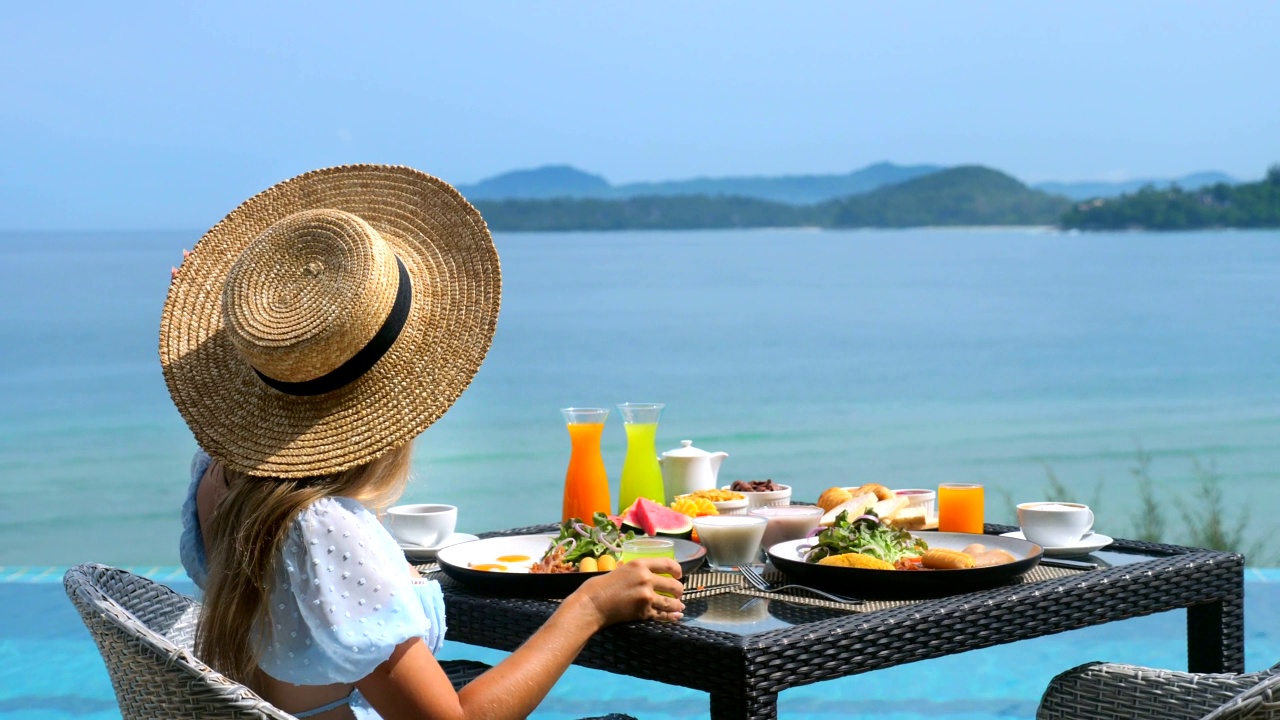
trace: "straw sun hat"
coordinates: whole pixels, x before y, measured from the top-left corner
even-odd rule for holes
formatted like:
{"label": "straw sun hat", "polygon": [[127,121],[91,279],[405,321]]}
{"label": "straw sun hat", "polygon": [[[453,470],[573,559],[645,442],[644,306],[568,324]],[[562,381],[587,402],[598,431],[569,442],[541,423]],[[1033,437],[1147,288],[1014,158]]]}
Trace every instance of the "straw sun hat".
{"label": "straw sun hat", "polygon": [[198,242],[172,282],[161,319],[160,358],[171,397],[203,449],[230,467],[253,475],[297,478],[330,474],[361,465],[411,440],[444,414],[470,383],[491,344],[499,309],[501,267],[488,230],[479,213],[445,182],[407,167],[354,165],[313,171],[283,182],[249,199],[219,222]]}

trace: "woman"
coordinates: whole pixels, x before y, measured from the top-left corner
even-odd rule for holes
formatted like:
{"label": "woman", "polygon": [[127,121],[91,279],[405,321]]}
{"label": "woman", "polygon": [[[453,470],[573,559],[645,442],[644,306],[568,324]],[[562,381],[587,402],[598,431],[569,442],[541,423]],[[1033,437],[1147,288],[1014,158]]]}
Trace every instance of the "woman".
{"label": "woman", "polygon": [[681,618],[680,567],[670,559],[640,560],[584,583],[522,648],[456,693],[433,655],[444,635],[444,606],[438,583],[417,578],[373,512],[394,502],[408,477],[410,442],[446,411],[471,381],[491,343],[499,305],[500,271],[491,239],[480,215],[446,183],[405,167],[353,166],[317,171],[280,183],[246,202],[205,234],[175,275],[162,317],[160,354],[171,397],[210,459],[198,454],[185,513],[184,564],[205,590],[205,608],[197,634],[197,652],[207,662],[296,716],[321,718],[524,717],[532,711],[595,631],[617,622]]}

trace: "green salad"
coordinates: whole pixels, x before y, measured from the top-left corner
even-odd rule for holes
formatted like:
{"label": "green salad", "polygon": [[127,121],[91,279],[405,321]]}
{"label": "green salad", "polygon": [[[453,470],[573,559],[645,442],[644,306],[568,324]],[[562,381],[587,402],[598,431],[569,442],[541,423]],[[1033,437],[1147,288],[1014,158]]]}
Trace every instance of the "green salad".
{"label": "green salad", "polygon": [[929,548],[924,540],[915,537],[905,530],[885,525],[873,512],[850,519],[847,511],[839,514],[831,526],[823,530],[815,537],[815,541],[806,554],[805,561],[815,563],[829,556],[851,553],[862,553],[894,565],[902,558],[922,556]]}
{"label": "green salad", "polygon": [[624,541],[634,537],[634,532],[624,532],[603,512],[595,512],[590,526],[578,518],[571,518],[562,524],[559,534],[553,541],[553,545],[548,551],[548,556],[560,549],[561,555],[560,560],[567,564],[576,565],[582,558],[589,557],[598,558],[606,554],[611,554],[616,558],[621,552],[621,546]]}

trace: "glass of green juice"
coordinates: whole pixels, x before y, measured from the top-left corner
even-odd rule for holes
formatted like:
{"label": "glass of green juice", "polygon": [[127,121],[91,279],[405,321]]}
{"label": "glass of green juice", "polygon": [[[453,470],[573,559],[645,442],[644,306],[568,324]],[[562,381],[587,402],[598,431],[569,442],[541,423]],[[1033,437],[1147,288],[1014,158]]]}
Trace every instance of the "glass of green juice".
{"label": "glass of green juice", "polygon": [[646,537],[642,537],[623,541],[622,552],[619,562],[624,563],[641,558],[666,558],[675,559],[675,542],[669,539]]}
{"label": "glass of green juice", "polygon": [[[622,545],[622,552],[619,560],[620,564],[641,558],[669,558],[675,561],[675,544],[673,540],[660,538],[642,537],[624,541]],[[670,573],[658,573],[665,577],[671,577]],[[667,593],[658,592],[662,595],[671,596]]]}

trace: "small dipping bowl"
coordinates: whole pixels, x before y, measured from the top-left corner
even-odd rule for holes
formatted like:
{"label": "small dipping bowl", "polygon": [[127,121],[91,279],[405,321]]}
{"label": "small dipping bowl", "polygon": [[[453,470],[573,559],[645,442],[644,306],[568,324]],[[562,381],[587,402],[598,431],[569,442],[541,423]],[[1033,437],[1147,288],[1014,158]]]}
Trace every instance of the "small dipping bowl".
{"label": "small dipping bowl", "polygon": [[910,488],[908,489],[894,489],[895,494],[908,499],[907,508],[913,508],[919,506],[925,506],[925,515],[927,519],[937,518],[937,495],[935,490],[929,489],[920,489]]}
{"label": "small dipping bowl", "polygon": [[819,506],[787,505],[785,506],[767,506],[750,510],[748,515],[766,518],[767,523],[762,540],[762,548],[766,550],[777,543],[804,538],[817,527],[824,513]]}

